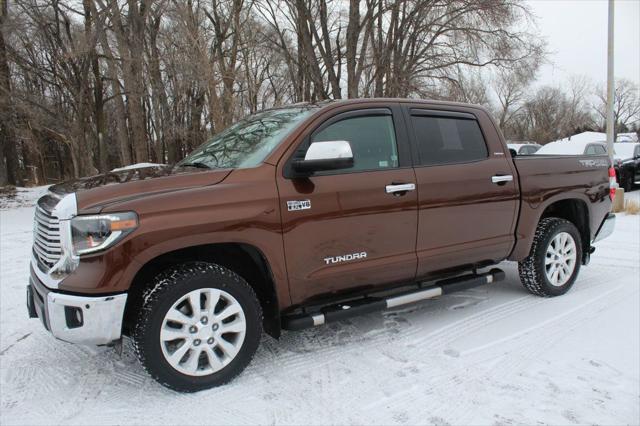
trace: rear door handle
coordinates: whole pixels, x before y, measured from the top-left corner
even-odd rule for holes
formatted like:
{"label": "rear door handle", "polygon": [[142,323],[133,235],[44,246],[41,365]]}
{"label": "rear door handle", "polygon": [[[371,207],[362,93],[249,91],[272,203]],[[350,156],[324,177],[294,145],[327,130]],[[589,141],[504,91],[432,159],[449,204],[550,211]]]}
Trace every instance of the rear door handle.
{"label": "rear door handle", "polygon": [[513,176],[511,175],[495,175],[491,177],[491,179],[492,183],[497,184],[503,184],[507,182],[513,181]]}
{"label": "rear door handle", "polygon": [[414,183],[407,183],[405,184],[396,184],[386,185],[385,189],[387,194],[396,194],[400,195],[409,191],[414,191],[416,187]]}

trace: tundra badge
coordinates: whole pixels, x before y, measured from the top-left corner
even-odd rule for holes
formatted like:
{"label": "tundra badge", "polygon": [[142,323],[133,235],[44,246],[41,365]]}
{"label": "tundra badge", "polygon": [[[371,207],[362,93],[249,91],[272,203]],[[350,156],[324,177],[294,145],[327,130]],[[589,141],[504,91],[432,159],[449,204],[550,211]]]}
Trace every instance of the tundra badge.
{"label": "tundra badge", "polygon": [[324,258],[325,264],[330,265],[328,264],[338,263],[342,262],[355,260],[360,259],[364,259],[368,256],[366,252],[359,252],[361,253],[356,253],[336,256],[334,257],[328,257]]}
{"label": "tundra badge", "polygon": [[308,200],[297,200],[287,201],[287,205],[288,211],[295,211],[309,209],[311,208],[311,204],[310,200],[306,199]]}

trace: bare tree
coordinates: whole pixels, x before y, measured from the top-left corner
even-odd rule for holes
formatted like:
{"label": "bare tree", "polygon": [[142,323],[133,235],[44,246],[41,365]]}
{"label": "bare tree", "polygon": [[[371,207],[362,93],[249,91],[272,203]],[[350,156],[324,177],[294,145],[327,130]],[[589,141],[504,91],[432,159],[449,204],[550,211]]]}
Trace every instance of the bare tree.
{"label": "bare tree", "polygon": [[[536,91],[532,97],[525,104],[521,116],[520,122],[515,124],[526,139],[533,140],[540,143],[546,143],[569,136],[590,125],[591,121],[590,113],[583,101],[578,98],[579,90],[575,90],[570,94],[557,87],[542,87]],[[526,128],[523,132],[522,126]]]}
{"label": "bare tree", "polygon": [[[0,51],[0,139],[2,143],[2,169],[7,181],[19,183],[20,175],[49,180],[92,174],[135,162],[152,161],[173,163],[209,137],[246,114],[285,103],[368,96],[435,97],[490,104],[486,74],[508,69],[513,73],[539,60],[544,50],[543,42],[526,28],[531,16],[527,6],[515,0],[348,0],[44,0],[2,0]],[[524,102],[509,92],[504,121],[507,125]]]}
{"label": "bare tree", "polygon": [[516,67],[502,68],[497,71],[492,84],[493,89],[498,102],[498,106],[496,110],[496,117],[500,128],[508,137],[512,137],[514,132],[510,127],[511,122],[523,109],[529,93],[529,87],[535,78],[538,69],[541,63],[540,54],[524,61]]}
{"label": "bare tree", "polygon": [[[627,130],[630,125],[640,119],[640,93],[637,85],[627,79],[620,79],[616,81],[614,96],[614,119],[615,123],[614,130],[615,134],[621,131]],[[595,93],[599,101],[593,106],[601,123],[600,128],[604,129],[606,120],[606,110],[607,98],[605,89],[602,87]]]}

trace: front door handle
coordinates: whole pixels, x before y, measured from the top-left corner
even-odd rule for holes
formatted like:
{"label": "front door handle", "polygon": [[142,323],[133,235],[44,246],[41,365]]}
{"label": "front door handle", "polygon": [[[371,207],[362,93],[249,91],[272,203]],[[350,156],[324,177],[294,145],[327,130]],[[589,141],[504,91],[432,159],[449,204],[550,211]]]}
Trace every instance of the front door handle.
{"label": "front door handle", "polygon": [[385,189],[386,193],[390,194],[394,194],[401,195],[409,191],[414,191],[416,187],[414,183],[407,183],[403,184],[396,184],[386,185]]}
{"label": "front door handle", "polygon": [[492,183],[502,185],[500,184],[504,184],[507,182],[513,181],[513,176],[511,175],[495,175],[491,177],[491,179]]}

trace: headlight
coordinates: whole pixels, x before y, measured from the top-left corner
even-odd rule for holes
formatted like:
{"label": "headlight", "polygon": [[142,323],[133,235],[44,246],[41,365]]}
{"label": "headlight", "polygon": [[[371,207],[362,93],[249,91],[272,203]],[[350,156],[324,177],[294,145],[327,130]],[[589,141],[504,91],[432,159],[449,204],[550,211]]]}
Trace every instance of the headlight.
{"label": "headlight", "polygon": [[138,218],[135,212],[125,212],[99,215],[77,216],[71,220],[71,229],[73,252],[75,256],[91,253],[107,249],[115,244],[135,229],[138,225]]}

